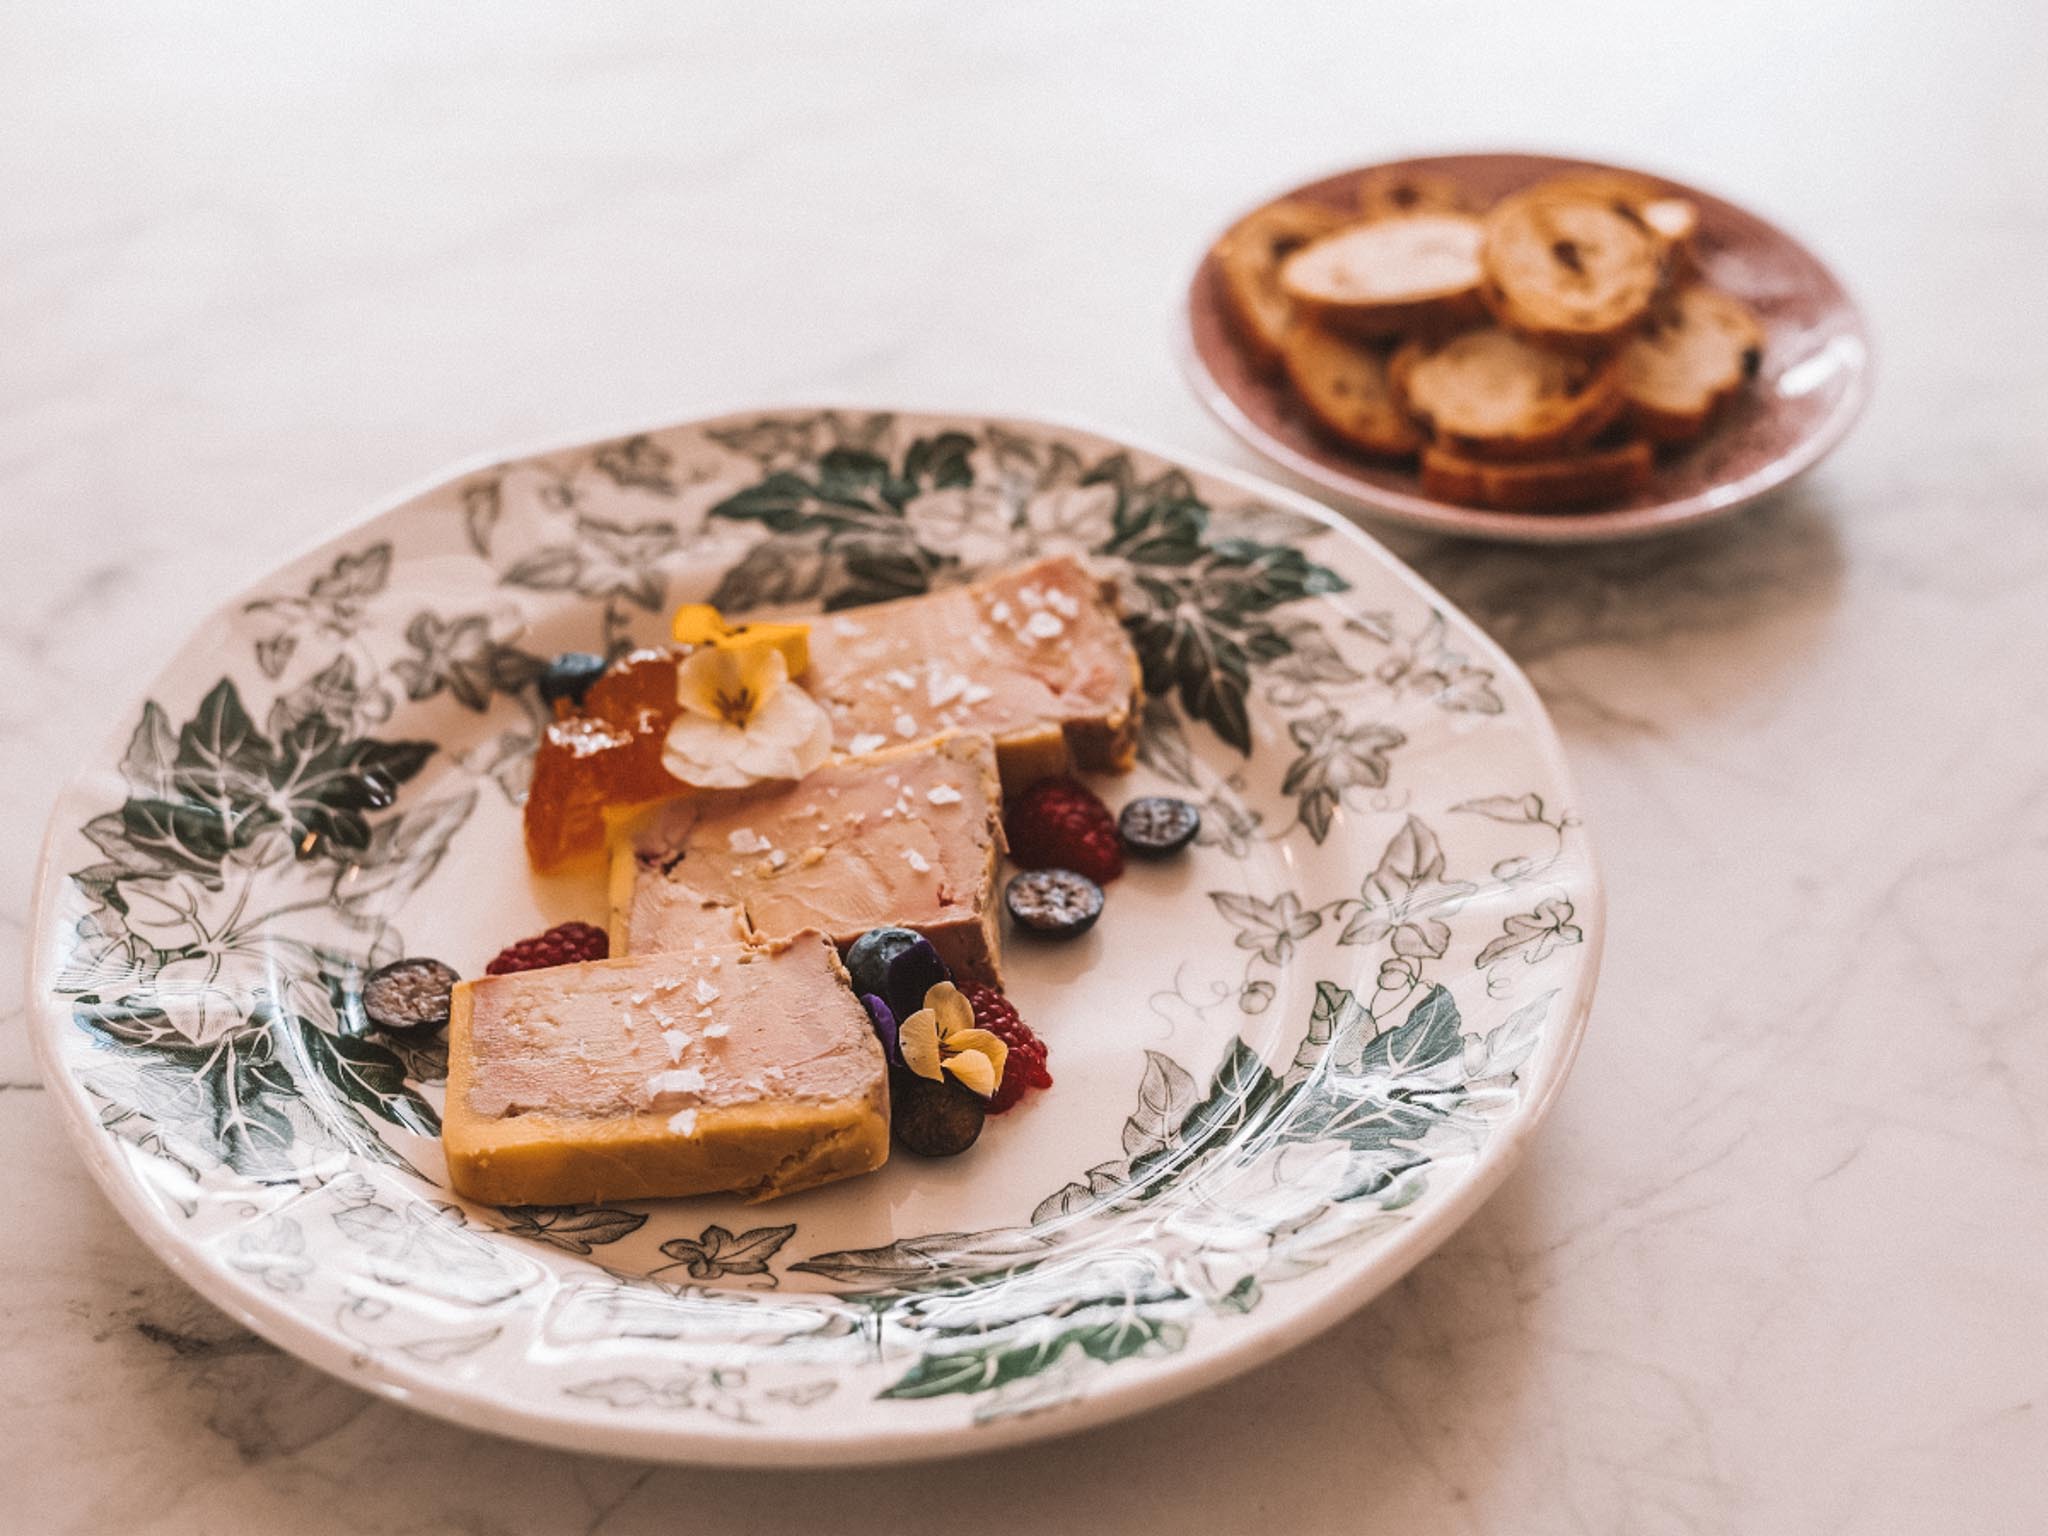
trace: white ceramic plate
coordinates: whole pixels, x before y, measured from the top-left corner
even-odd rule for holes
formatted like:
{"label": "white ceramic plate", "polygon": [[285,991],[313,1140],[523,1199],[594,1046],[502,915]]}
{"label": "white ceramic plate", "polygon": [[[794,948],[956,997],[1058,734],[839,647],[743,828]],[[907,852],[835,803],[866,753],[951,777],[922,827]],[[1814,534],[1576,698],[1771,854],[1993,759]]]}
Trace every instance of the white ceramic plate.
{"label": "white ceramic plate", "polygon": [[[348,1380],[467,1424],[581,1449],[672,1460],[773,1465],[888,1461],[982,1449],[1127,1415],[1264,1361],[1372,1297],[1445,1237],[1494,1188],[1555,1095],[1573,1056],[1597,973],[1602,899],[1557,741],[1527,683],[1498,650],[1374,543],[1299,497],[1077,431],[1028,422],[811,411],[734,416],[496,464],[415,495],[223,604],[63,796],[48,835],[32,932],[31,1018],[47,1078],[100,1182],[145,1240],[189,1282],[252,1329]],[[939,1164],[900,1155],[877,1175],[759,1207],[714,1199],[594,1208],[492,1210],[450,1196],[435,1136],[441,1058],[362,1037],[355,978],[398,953],[437,954],[473,975],[502,944],[569,916],[601,917],[601,891],[527,875],[516,809],[536,728],[538,657],[659,636],[670,604],[709,598],[724,607],[869,601],[1055,550],[1085,550],[1121,577],[1152,686],[1141,769],[1110,796],[1169,789],[1203,802],[1206,831],[1191,857],[1127,874],[1091,936],[1067,947],[1011,948],[1012,997],[1049,1042],[1057,1087],[994,1122],[972,1154]]]}

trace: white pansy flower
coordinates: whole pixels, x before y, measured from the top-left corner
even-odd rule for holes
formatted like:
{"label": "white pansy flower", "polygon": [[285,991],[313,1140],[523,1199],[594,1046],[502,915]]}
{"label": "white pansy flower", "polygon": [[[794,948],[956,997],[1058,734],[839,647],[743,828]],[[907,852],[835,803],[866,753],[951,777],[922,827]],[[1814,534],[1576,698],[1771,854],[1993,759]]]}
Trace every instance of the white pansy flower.
{"label": "white pansy flower", "polygon": [[798,780],[824,762],[830,752],[833,732],[829,715],[807,694],[790,683],[786,659],[773,644],[707,647],[694,652],[678,667],[678,697],[682,707],[664,740],[662,767],[677,780],[700,788],[737,788],[768,780]]}

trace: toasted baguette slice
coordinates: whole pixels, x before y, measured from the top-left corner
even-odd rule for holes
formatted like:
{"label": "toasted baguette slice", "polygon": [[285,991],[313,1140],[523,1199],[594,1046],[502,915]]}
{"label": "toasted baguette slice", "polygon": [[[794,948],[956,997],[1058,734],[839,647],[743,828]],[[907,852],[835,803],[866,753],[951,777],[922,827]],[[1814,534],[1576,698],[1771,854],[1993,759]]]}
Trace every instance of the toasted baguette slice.
{"label": "toasted baguette slice", "polygon": [[1435,446],[1422,451],[1421,486],[1426,495],[1460,504],[1500,510],[1544,510],[1576,506],[1623,497],[1648,485],[1653,467],[1653,453],[1647,442],[1632,440],[1616,446],[1569,456],[1513,463],[1496,463],[1466,458]]}
{"label": "toasted baguette slice", "polygon": [[1423,212],[1472,213],[1476,206],[1466,189],[1454,179],[1428,171],[1385,169],[1365,173],[1354,189],[1355,205],[1361,217],[1368,219],[1404,216]]}
{"label": "toasted baguette slice", "polygon": [[1500,459],[1539,458],[1591,440],[1620,413],[1623,404],[1618,363],[1548,348],[1491,325],[1462,333],[1441,343],[1411,342],[1394,353],[1389,374],[1397,401],[1442,447],[1476,457]]}
{"label": "toasted baguette slice", "polygon": [[1280,267],[1280,286],[1305,319],[1340,334],[1371,340],[1420,331],[1439,331],[1468,322],[1484,313],[1477,294],[1483,273],[1479,262],[1481,226],[1476,219],[1461,214],[1425,213],[1360,222],[1323,238],[1291,255]]}
{"label": "toasted baguette slice", "polygon": [[1631,424],[1651,440],[1668,445],[1693,441],[1704,431],[1718,410],[1755,373],[1761,359],[1763,336],[1759,322],[1746,305],[1726,294],[1696,283],[1659,302],[1641,331],[1620,352],[1621,387]]}
{"label": "toasted baguette slice", "polygon": [[1688,241],[1698,227],[1698,207],[1687,198],[1667,192],[1650,179],[1623,172],[1588,171],[1552,178],[1540,184],[1541,191],[1569,192],[1601,198],[1623,216],[1639,219],[1652,233],[1669,245]]}
{"label": "toasted baguette slice", "polygon": [[1639,220],[1664,246],[1668,278],[1675,279],[1693,272],[1692,240],[1699,226],[1699,208],[1690,199],[1667,191],[1648,178],[1617,171],[1585,171],[1552,178],[1541,184],[1546,191],[1570,190],[1600,198],[1625,217]]}
{"label": "toasted baguette slice", "polygon": [[1320,204],[1290,200],[1271,204],[1250,214],[1227,232],[1214,251],[1224,306],[1241,341],[1256,364],[1267,373],[1278,371],[1281,341],[1293,318],[1293,305],[1280,289],[1279,269],[1286,256],[1348,222],[1343,211]]}
{"label": "toasted baguette slice", "polygon": [[1362,344],[1303,323],[1289,332],[1282,349],[1287,376],[1306,411],[1323,431],[1346,445],[1380,457],[1411,458],[1421,446],[1421,437],[1392,393],[1385,354]]}
{"label": "toasted baguette slice", "polygon": [[1539,187],[1506,198],[1486,216],[1483,248],[1486,302],[1500,321],[1521,333],[1559,345],[1594,351],[1617,341],[1641,319],[1663,280],[1668,248],[1637,212],[1618,212],[1611,199],[1569,189],[1549,191]]}

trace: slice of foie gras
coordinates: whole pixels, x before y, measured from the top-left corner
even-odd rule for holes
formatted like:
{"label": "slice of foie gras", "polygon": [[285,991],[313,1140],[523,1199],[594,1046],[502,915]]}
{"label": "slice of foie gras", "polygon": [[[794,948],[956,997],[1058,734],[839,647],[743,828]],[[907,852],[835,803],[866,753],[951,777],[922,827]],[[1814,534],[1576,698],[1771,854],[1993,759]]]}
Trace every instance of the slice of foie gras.
{"label": "slice of foie gras", "polygon": [[452,1185],[464,1197],[494,1205],[557,1205],[729,1192],[765,1199],[871,1171],[885,1163],[889,1148],[888,1090],[883,1053],[830,941],[813,930],[765,947],[741,943],[707,928],[692,950],[555,967],[465,981],[455,988],[442,1138]]}
{"label": "slice of foie gras", "polygon": [[957,979],[1001,985],[996,878],[1003,842],[995,748],[985,734],[961,734],[830,762],[795,785],[734,795],[703,795],[676,800],[638,818],[613,845],[610,930],[614,952],[635,954],[687,947],[698,942],[710,914],[730,914],[748,936],[768,942],[808,928],[820,929],[843,947],[876,926],[903,926],[925,934]]}
{"label": "slice of foie gras", "polygon": [[858,754],[955,730],[982,731],[994,739],[1004,786],[1013,793],[1036,778],[1080,768],[1124,772],[1135,762],[1136,703],[1142,680],[1137,656],[1113,606],[1111,589],[1072,556],[1057,556],[933,594],[854,609],[813,621],[809,665],[801,684],[831,712],[838,750]]}

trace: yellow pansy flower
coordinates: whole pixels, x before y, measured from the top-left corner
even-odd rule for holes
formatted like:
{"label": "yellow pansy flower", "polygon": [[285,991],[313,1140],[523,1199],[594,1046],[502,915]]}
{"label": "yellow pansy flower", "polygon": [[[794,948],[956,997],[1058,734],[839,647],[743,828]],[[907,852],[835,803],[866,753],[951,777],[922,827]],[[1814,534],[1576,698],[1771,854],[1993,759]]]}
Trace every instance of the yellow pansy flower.
{"label": "yellow pansy flower", "polygon": [[789,677],[801,677],[808,669],[808,625],[799,623],[772,623],[730,624],[714,606],[707,604],[681,605],[672,616],[672,636],[677,644],[693,647],[735,648],[760,643],[772,645],[783,654]]}
{"label": "yellow pansy flower", "polygon": [[830,754],[833,732],[827,711],[789,681],[788,663],[782,650],[766,640],[741,644],[711,644],[694,651],[678,666],[678,699],[681,707],[663,743],[662,767],[680,782],[703,788],[737,788],[768,780],[797,780],[820,765]]}
{"label": "yellow pansy flower", "polygon": [[972,1005],[961,991],[950,982],[940,982],[926,992],[925,1006],[905,1019],[899,1027],[898,1040],[903,1062],[914,1074],[936,1081],[948,1074],[982,1098],[992,1097],[1002,1078],[1009,1048],[999,1036],[975,1025]]}

